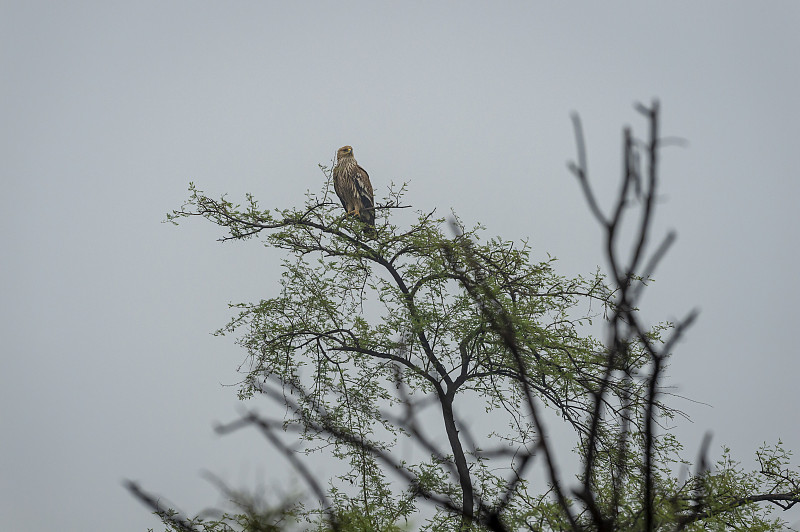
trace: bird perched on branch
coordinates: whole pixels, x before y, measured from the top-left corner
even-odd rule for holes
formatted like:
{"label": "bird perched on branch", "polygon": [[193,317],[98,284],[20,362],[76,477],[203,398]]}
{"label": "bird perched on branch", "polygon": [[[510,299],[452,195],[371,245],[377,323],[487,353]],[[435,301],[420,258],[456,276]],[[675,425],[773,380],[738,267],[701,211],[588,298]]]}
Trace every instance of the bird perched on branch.
{"label": "bird perched on branch", "polygon": [[343,146],[337,152],[337,162],[333,169],[333,182],[335,191],[347,213],[358,216],[362,222],[368,226],[366,231],[367,235],[375,235],[375,219],[373,189],[368,174],[355,160],[352,146]]}

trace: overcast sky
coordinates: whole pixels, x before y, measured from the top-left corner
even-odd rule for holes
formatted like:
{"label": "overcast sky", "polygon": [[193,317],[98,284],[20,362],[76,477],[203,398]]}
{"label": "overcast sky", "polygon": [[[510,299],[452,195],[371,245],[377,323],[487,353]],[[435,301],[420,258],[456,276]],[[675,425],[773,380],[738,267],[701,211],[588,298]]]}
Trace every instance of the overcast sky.
{"label": "overcast sky", "polygon": [[213,195],[227,192],[234,201],[250,191],[267,207],[300,206],[306,189],[319,190],[324,179],[316,164],[328,164],[340,145],[351,144],[380,196],[391,182],[410,182],[407,202],[421,209],[455,210],[469,222],[483,222],[489,235],[530,240],[537,260],[555,254],[564,274],[589,273],[602,262],[600,234],[565,163],[575,154],[569,113],[578,110],[585,124],[591,177],[605,200],[611,199],[619,174],[621,126],[646,130],[632,103],[661,99],[664,134],[687,138],[689,146],[664,150],[658,232],[674,228],[680,238],[660,269],[643,311],[651,321],[675,318],[698,306],[702,315],[675,353],[669,378],[682,395],[706,404],[678,402],[694,421],[676,427],[692,459],[705,431],[747,465],[760,443],[780,440],[799,452],[797,309],[800,298],[800,213],[800,127],[800,4],[794,1],[629,3],[481,2],[46,2],[0,1],[0,130],[2,314],[0,318],[0,527],[7,530],[111,530],[141,532],[159,522],[121,487],[129,477],[192,513],[219,502],[219,493],[198,474],[207,468],[238,488],[269,480],[276,457],[253,431],[217,438],[211,424],[236,417],[235,369],[246,354],[229,339],[209,335],[231,315],[226,303],[276,296],[280,254],[251,242],[223,245],[215,241],[221,232],[198,219],[177,228],[160,221],[185,198],[189,180]]}

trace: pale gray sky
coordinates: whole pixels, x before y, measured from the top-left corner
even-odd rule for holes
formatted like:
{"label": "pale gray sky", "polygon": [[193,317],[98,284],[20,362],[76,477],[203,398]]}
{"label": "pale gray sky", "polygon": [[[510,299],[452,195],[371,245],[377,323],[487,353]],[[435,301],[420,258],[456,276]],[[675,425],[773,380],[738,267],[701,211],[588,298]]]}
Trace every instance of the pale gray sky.
{"label": "pale gray sky", "polygon": [[2,179],[2,288],[0,395],[0,527],[10,530],[145,530],[159,523],[120,486],[129,477],[192,512],[220,501],[216,490],[197,475],[207,468],[237,486],[253,486],[279,460],[252,431],[219,439],[210,424],[236,415],[235,380],[235,368],[245,355],[231,340],[208,335],[231,315],[226,302],[274,296],[280,255],[253,243],[217,244],[218,230],[199,221],[176,228],[159,222],[182,202],[190,179],[210,193],[255,194],[266,207],[299,206],[305,189],[319,190],[323,177],[316,164],[329,162],[339,146],[351,143],[380,195],[391,181],[411,181],[407,201],[422,209],[455,210],[468,221],[485,223],[490,235],[530,239],[536,258],[557,255],[564,274],[590,273],[602,260],[599,233],[565,164],[575,154],[569,112],[578,110],[584,120],[592,178],[606,200],[617,188],[622,124],[629,123],[646,132],[631,104],[658,96],[663,106],[663,133],[688,138],[689,147],[664,150],[659,230],[676,229],[680,239],[658,273],[644,313],[653,320],[675,318],[697,305],[703,313],[672,360],[671,379],[683,395],[714,406],[679,403],[695,420],[677,427],[691,458],[707,429],[747,464],[760,443],[781,440],[800,451],[796,390],[800,365],[796,344],[799,245],[800,4],[796,2],[553,3],[423,2],[0,2],[0,175]]}

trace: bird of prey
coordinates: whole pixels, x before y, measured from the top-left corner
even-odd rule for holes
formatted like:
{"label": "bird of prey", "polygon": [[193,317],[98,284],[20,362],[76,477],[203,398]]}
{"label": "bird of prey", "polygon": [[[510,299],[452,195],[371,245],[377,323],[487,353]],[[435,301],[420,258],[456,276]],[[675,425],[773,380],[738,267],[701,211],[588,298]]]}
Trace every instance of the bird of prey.
{"label": "bird of prey", "polygon": [[373,189],[366,171],[355,160],[352,146],[343,146],[337,152],[337,162],[333,169],[333,182],[335,191],[347,213],[358,216],[362,222],[368,226],[367,234],[375,234],[375,219]]}

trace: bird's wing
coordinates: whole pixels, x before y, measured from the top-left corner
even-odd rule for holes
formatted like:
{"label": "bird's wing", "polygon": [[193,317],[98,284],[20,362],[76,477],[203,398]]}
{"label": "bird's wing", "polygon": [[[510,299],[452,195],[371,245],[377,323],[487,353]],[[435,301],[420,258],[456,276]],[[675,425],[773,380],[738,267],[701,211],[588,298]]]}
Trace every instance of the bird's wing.
{"label": "bird's wing", "polygon": [[373,190],[367,173],[362,167],[357,166],[354,182],[357,195],[357,200],[360,204],[360,217],[363,222],[370,226],[374,227],[375,221],[374,203]]}
{"label": "bird's wing", "polygon": [[368,174],[359,164],[355,179],[356,188],[359,198],[361,198],[361,202],[365,208],[373,208],[374,197],[373,190]]}

